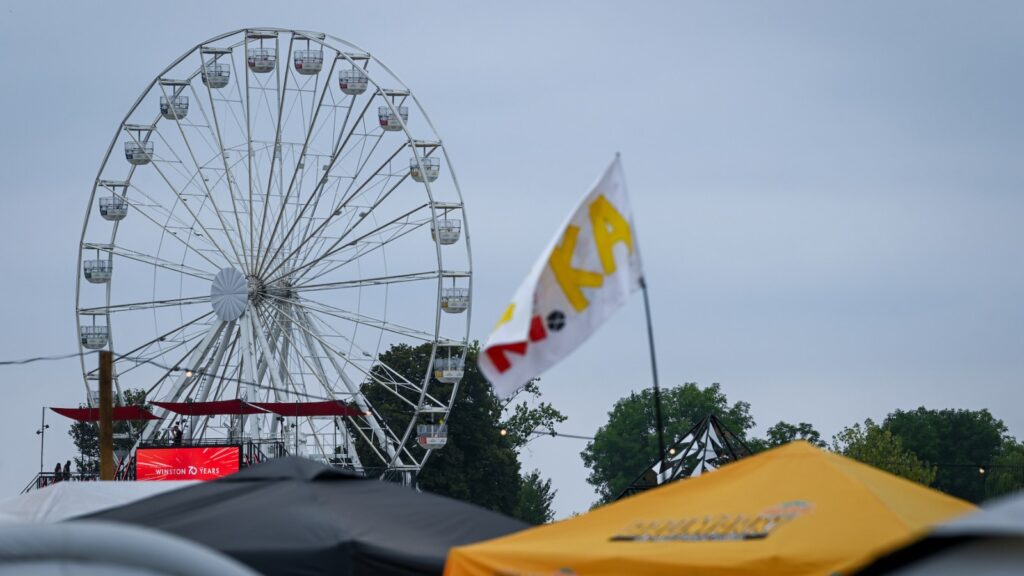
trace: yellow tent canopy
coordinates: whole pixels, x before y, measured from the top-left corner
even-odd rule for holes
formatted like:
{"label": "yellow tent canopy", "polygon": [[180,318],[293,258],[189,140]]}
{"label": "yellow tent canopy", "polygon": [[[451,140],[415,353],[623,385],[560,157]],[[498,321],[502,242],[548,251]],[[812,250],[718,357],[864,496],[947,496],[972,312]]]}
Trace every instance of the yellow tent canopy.
{"label": "yellow tent canopy", "polygon": [[657,488],[597,509],[581,516],[450,551],[445,576],[696,575],[821,575],[844,574],[924,533],[928,527],[975,509],[971,504],[838,455],[817,449],[805,442],[795,442],[733,463],[713,472]]}

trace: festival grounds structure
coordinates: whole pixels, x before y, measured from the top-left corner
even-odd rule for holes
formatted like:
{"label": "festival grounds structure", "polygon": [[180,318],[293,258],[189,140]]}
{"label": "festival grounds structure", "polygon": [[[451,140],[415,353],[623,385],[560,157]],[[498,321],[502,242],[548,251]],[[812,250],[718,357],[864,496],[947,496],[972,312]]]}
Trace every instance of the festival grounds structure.
{"label": "festival grounds structure", "polygon": [[[272,28],[250,28],[218,35],[188,50],[152,79],[118,125],[92,186],[80,242],[75,306],[86,400],[81,411],[65,414],[82,421],[96,420],[98,370],[89,351],[111,350],[115,391],[145,389],[152,412],[128,415],[135,444],[119,463],[119,477],[132,477],[136,452],[147,447],[237,447],[241,465],[291,453],[359,471],[380,470],[407,481],[446,440],[448,418],[462,376],[468,338],[472,287],[471,250],[462,195],[444,144],[413,92],[377,58],[354,44],[323,33]],[[410,374],[388,364],[381,355],[395,345],[429,346],[430,358],[423,373]],[[370,389],[394,396],[402,414],[381,411],[371,401]]]}

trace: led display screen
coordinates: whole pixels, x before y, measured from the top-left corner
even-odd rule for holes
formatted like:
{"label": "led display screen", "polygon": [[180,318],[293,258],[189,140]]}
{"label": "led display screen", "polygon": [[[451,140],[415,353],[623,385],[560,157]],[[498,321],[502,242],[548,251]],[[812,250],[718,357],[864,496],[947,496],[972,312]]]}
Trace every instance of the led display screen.
{"label": "led display screen", "polygon": [[148,448],[150,449],[139,448],[136,452],[136,479],[161,481],[172,480],[209,480],[221,477],[238,471],[240,460],[240,447],[236,446],[213,447]]}

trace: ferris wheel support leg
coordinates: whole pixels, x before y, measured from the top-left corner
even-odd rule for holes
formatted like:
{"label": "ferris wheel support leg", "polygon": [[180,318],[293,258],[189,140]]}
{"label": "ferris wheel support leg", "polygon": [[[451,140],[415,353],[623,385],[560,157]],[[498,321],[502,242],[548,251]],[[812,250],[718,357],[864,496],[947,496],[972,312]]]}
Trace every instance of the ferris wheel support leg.
{"label": "ferris wheel support leg", "polygon": [[[274,396],[277,401],[281,401],[281,393],[288,393],[283,376],[287,374],[287,357],[285,353],[280,355],[279,373],[270,368],[271,356],[276,352],[276,346],[271,347],[262,331],[258,329],[255,318],[251,318],[252,324],[251,328],[256,336],[258,343],[265,352],[264,356],[265,360],[264,365],[268,370],[272,384]],[[326,453],[319,438],[315,433],[315,427],[311,418],[307,417],[307,423],[314,434],[314,440],[322,455],[326,458]],[[298,394],[298,387],[292,381],[292,389]],[[275,328],[275,334],[280,332],[280,328]],[[287,345],[287,339],[285,339],[282,349]],[[300,433],[296,426],[295,432],[296,436]],[[296,401],[300,399],[296,394]],[[277,335],[274,339],[276,344]],[[260,379],[262,382],[262,373]]]}
{"label": "ferris wheel support leg", "polygon": [[[279,320],[275,321],[271,341],[271,350],[272,354],[276,353],[276,342],[280,337],[281,345],[281,351],[278,355],[278,379],[274,385],[274,393],[276,401],[281,401],[281,393],[287,394],[288,384],[296,394],[296,401],[301,400],[301,394],[306,392],[304,384],[300,392],[300,387],[292,377],[287,366],[291,340],[288,336],[290,332],[289,320],[283,311],[278,311]],[[326,460],[328,456],[322,440],[311,417],[307,417],[306,421],[312,433],[315,444],[322,457]],[[276,434],[277,419],[275,418],[272,424],[271,431],[272,436]],[[257,335],[262,336],[262,331],[256,330]],[[269,358],[267,362],[269,367]]]}
{"label": "ferris wheel support leg", "polygon": [[391,459],[396,459],[397,447],[389,439],[371,411],[365,399],[356,384],[347,376],[330,347],[326,346],[322,335],[310,320],[307,312],[301,307],[296,307],[302,325],[307,334],[314,334],[319,345],[350,393],[351,393],[358,408],[366,414],[366,419],[380,446],[384,448]]}
{"label": "ferris wheel support leg", "polygon": [[[250,328],[256,336],[257,342],[264,351],[264,359],[260,367],[260,382],[262,380],[264,373],[269,373],[272,386],[272,391],[276,401],[281,401],[281,393],[287,390],[279,376],[279,373],[271,365],[271,359],[276,350],[277,333],[272,334],[275,344],[272,348],[263,332],[256,325],[255,318],[250,318],[251,324]],[[277,420],[275,418],[271,428],[272,432],[275,432]],[[280,332],[276,328],[274,332]],[[287,361],[282,358],[282,362]]]}
{"label": "ferris wheel support leg", "polygon": [[[276,352],[277,342],[280,337],[280,327],[275,327],[271,334],[270,342],[274,344],[268,348],[264,348],[265,351],[269,349],[269,353],[265,353],[259,360],[256,373],[256,382],[262,382],[267,372],[269,365],[271,356]],[[275,416],[271,422],[270,432],[271,436],[277,435],[278,420]],[[280,390],[274,385],[273,393],[275,401],[281,401]],[[263,334],[253,324],[254,334]]]}
{"label": "ferris wheel support leg", "polygon": [[[226,322],[220,321],[210,328],[200,344],[193,352],[184,366],[178,366],[182,371],[175,382],[171,390],[171,396],[164,401],[176,402],[180,397],[189,378],[189,371],[197,370],[203,361],[210,352],[216,340],[225,326]],[[160,409],[157,419],[148,422],[140,438],[146,438],[151,441],[156,439],[163,423],[169,414],[168,410]]]}
{"label": "ferris wheel support leg", "polygon": [[[223,335],[212,362],[203,377],[203,382],[200,388],[199,402],[206,402],[209,396],[214,380],[229,346],[236,322],[234,320],[227,322],[226,327],[223,331]],[[193,415],[190,419],[189,430],[190,438],[194,439],[194,435],[200,417]],[[208,421],[210,417],[206,415],[205,420]],[[206,425],[203,426],[205,431]]]}
{"label": "ferris wheel support leg", "polygon": [[[242,382],[240,388],[240,398],[245,401],[255,400],[255,390],[258,383],[254,378],[257,372],[254,368],[258,366],[257,355],[254,346],[250,320],[253,310],[251,306],[246,309],[241,319],[242,367]],[[250,420],[246,415],[242,415],[238,422],[238,432],[240,439],[244,433],[247,423],[251,426],[250,434],[251,438],[258,438],[260,434],[260,419],[257,414]]]}

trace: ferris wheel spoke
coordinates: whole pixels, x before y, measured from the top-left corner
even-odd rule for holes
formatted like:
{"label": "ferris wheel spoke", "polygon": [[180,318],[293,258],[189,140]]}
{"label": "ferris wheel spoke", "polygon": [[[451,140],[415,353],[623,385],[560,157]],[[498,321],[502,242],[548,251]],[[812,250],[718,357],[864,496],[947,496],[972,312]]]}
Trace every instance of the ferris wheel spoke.
{"label": "ferris wheel spoke", "polygon": [[[303,164],[316,123],[326,95],[329,91],[330,80],[324,82],[318,103],[306,130],[301,151],[283,198],[268,241],[267,248],[269,253],[278,226],[286,210],[300,170],[299,166]],[[328,79],[332,77],[337,60],[335,57],[327,74]],[[265,262],[258,262],[257,269],[261,271]],[[261,226],[261,243],[264,230]],[[264,211],[264,222],[265,224],[266,211]]]}
{"label": "ferris wheel spoke", "polygon": [[118,312],[144,310],[173,306],[184,306],[210,302],[210,296],[196,296],[183,298],[142,302],[107,305],[98,307],[84,308],[79,310],[79,314],[94,315],[110,314]]}
{"label": "ferris wheel spoke", "polygon": [[123,258],[158,267],[169,271],[186,275],[205,280],[212,281],[214,273],[146,254],[120,246],[111,244],[83,243],[82,248],[86,250],[95,250]]}
{"label": "ferris wheel spoke", "polygon": [[[136,184],[132,183],[130,187],[151,203],[143,204],[125,199],[126,203],[145,217],[167,234],[179,240],[189,248],[201,255],[200,249],[215,253],[219,252],[214,244],[201,233],[195,231],[194,226],[186,222],[164,206]],[[191,245],[193,239],[203,244],[206,248]],[[180,233],[187,232],[188,241],[181,239]],[[218,265],[208,258],[204,258],[216,267]],[[154,209],[155,215],[149,213],[149,209]],[[162,224],[157,216],[164,217]]]}
{"label": "ferris wheel spoke", "polygon": [[[165,340],[204,319],[212,315],[212,310],[191,320],[150,340],[149,340],[125,353],[115,354],[113,358],[114,362],[126,358],[145,352],[151,346]],[[87,375],[94,375],[99,372],[97,367],[87,371]]]}
{"label": "ferris wheel spoke", "polygon": [[[153,167],[168,187],[182,204],[206,235],[208,239],[227,262],[232,261],[225,251],[219,246],[206,227],[189,205],[179,190],[170,181],[160,168],[158,162],[152,162]],[[141,143],[135,135],[129,132],[130,137],[134,140],[137,145],[141,145]]]}
{"label": "ferris wheel spoke", "polygon": [[[255,245],[255,266],[258,266],[263,245],[264,230],[268,208],[271,201],[271,193],[275,166],[280,154],[282,167],[279,169],[283,169],[284,154],[282,148],[281,131],[284,118],[284,108],[288,87],[288,81],[290,76],[287,72],[287,65],[282,86],[281,74],[274,74],[277,81],[277,106],[276,125],[273,148],[271,152],[270,164],[267,176],[266,194],[261,215],[258,240]],[[290,62],[294,41],[294,36],[289,41],[288,54],[284,62]],[[256,206],[250,206],[254,210]]]}
{"label": "ferris wheel spoke", "polygon": [[392,369],[388,366],[380,359],[379,354],[372,354],[358,345],[350,338],[342,334],[336,329],[316,316],[310,314],[310,310],[306,307],[299,307],[300,311],[308,320],[311,325],[315,327],[318,321],[330,335],[344,340],[353,348],[365,357],[370,358],[378,365],[385,367],[385,371],[394,375],[400,380],[390,381],[382,380],[379,374],[374,373],[373,369],[367,370],[355,363],[349,362],[352,366],[361,372],[369,379],[378,383],[387,384],[391,384],[415,388],[418,392],[422,389],[399,372]]}
{"label": "ferris wheel spoke", "polygon": [[[210,107],[210,115],[208,116],[202,104],[202,100],[196,93],[194,87],[192,90],[199,109],[211,131],[211,135],[217,146],[217,151],[222,161],[224,172],[224,179],[231,202],[233,215],[236,223],[238,240],[241,246],[241,266],[247,266],[247,248],[244,242],[243,226],[238,214],[235,189],[237,181],[234,177],[227,160],[228,155],[223,143],[222,131],[217,113],[215,100],[210,86],[206,85],[206,92]],[[208,64],[200,53],[201,66],[207,66]],[[233,58],[229,58],[231,69],[234,74],[234,67]],[[225,225],[225,234],[229,233]],[[235,74],[237,87],[237,74]],[[217,59],[213,58],[214,64]],[[232,107],[228,106],[229,112]]]}
{"label": "ferris wheel spoke", "polygon": [[370,286],[386,285],[429,280],[435,280],[442,275],[437,269],[424,271],[384,276],[369,277],[358,279],[316,284],[305,284],[292,287],[291,290],[298,292],[329,290],[348,288],[360,288]]}
{"label": "ferris wheel spoke", "polygon": [[[213,346],[227,322],[220,321],[210,327],[199,344],[189,355],[184,366],[175,366],[171,369],[186,368],[175,380],[170,395],[165,397],[165,401],[175,402],[179,399],[194,375],[194,370],[199,370],[205,357],[211,352]],[[148,436],[150,441],[155,440],[158,434],[163,420],[167,418],[169,411],[165,409],[159,408],[156,420],[148,421],[142,436]]]}
{"label": "ferris wheel spoke", "polygon": [[[289,260],[300,253],[305,244],[313,240],[332,223],[333,219],[341,214],[346,206],[365,188],[369,185],[378,174],[389,165],[390,161],[405,147],[404,143],[365,180],[358,188],[332,209],[330,213],[324,220],[312,233],[308,234],[276,265],[272,267],[266,272],[266,276],[272,276]],[[357,220],[361,222],[377,206],[393,192],[405,177],[404,176],[390,189],[369,209]],[[281,250],[279,246],[275,253]]]}
{"label": "ferris wheel spoke", "polygon": [[[366,315],[347,311],[307,297],[290,300],[279,299],[285,302],[302,307],[311,312],[315,312],[357,324],[412,338],[418,341],[429,342],[437,340],[436,336],[432,333],[408,327]],[[445,339],[437,341],[439,345],[456,344],[452,341]]]}
{"label": "ferris wheel spoke", "polygon": [[[312,194],[311,193],[310,199],[314,198],[312,214],[316,214],[322,194],[318,193],[323,191],[329,179],[330,172],[339,158],[339,153],[343,150],[344,144],[341,139],[345,133],[350,119],[356,96],[354,95],[349,98],[350,104],[346,108],[346,114],[337,136],[335,145],[328,163],[323,167],[325,172],[324,176],[319,179]],[[297,214],[292,228],[301,220],[306,211],[309,207],[309,198]],[[309,232],[315,218],[310,217],[306,219],[306,224],[299,237],[305,237]],[[283,212],[278,217],[271,235],[268,245],[273,246],[273,240],[276,234]],[[364,114],[369,107],[369,101],[364,108],[357,122],[361,121]],[[282,245],[286,243],[290,238],[292,230],[290,229]],[[331,113],[336,116],[336,109]],[[325,123],[320,130],[329,124]],[[332,75],[334,65],[332,62]],[[334,122],[330,123],[333,127]],[[322,107],[322,98],[320,105]]]}
{"label": "ferris wheel spoke", "polygon": [[[318,356],[314,342],[316,342],[323,351],[325,356],[332,365],[344,384],[349,388],[352,399],[363,413],[362,419],[367,422],[380,445],[385,446],[390,458],[395,458],[397,453],[395,447],[399,445],[398,440],[387,427],[382,427],[378,421],[379,416],[367,402],[365,398],[346,375],[342,368],[338,363],[337,351],[321,337],[313,326],[304,324],[308,319],[302,310],[296,310],[297,316],[303,320],[295,324],[306,339],[307,345],[314,355]],[[282,316],[294,319],[278,306],[274,305],[280,312]],[[375,450],[380,458],[386,462],[390,460]],[[348,360],[341,357],[344,364],[352,365]],[[337,399],[332,387],[327,390]]]}
{"label": "ferris wheel spoke", "polygon": [[290,328],[292,322],[288,321],[289,329],[282,325],[283,312],[275,308],[273,312],[268,311],[264,314],[265,322],[275,324],[287,341],[292,352],[300,364],[304,364],[314,375],[322,388],[335,400],[340,394],[333,386],[328,378],[319,356],[311,346],[306,342],[308,351],[312,360],[307,359],[302,353],[302,348],[293,340]]}
{"label": "ferris wheel spoke", "polygon": [[[194,151],[181,123],[181,119],[178,115],[174,115],[174,122],[185,145],[192,163],[195,167],[195,173],[202,184],[205,193],[211,204],[213,211],[221,225],[232,251],[235,256],[236,262],[241,263],[242,258],[229,231],[229,227],[223,218],[222,212],[217,205],[213,194],[199,164]],[[168,94],[161,83],[161,91],[166,99]],[[181,92],[175,89],[175,98]]]}
{"label": "ferris wheel spoke", "polygon": [[[296,283],[307,282],[320,277],[372,252],[380,249],[429,223],[430,219],[409,223],[408,218],[429,206],[429,204],[423,204],[408,211],[346,243],[342,244],[346,236],[339,237],[333,244],[314,259],[309,260],[297,267],[289,271]],[[371,248],[362,251],[351,257],[340,262],[333,262],[328,259],[350,248],[357,247],[371,237],[382,234],[386,229],[399,224],[399,230],[386,239],[373,244]],[[312,270],[323,261],[333,264],[311,276]]]}
{"label": "ferris wheel spoke", "polygon": [[[276,244],[277,248],[269,255],[264,266],[270,265],[286,245],[311,204],[316,199],[318,204],[320,196],[339,157],[358,126],[362,121],[373,102],[373,98],[368,98],[365,106],[347,134],[343,130],[339,133],[337,142],[332,152],[330,160],[324,170],[325,174],[320,178],[303,205],[296,218],[292,222],[280,241]],[[280,221],[280,217],[272,231],[269,243],[274,246],[274,240]],[[345,120],[348,123],[351,106]]]}
{"label": "ferris wheel spoke", "polygon": [[352,396],[358,408],[366,414],[364,417],[371,428],[380,445],[386,448],[389,458],[397,457],[397,438],[389,437],[390,433],[383,428],[371,409],[369,404],[357,385],[349,378],[344,370],[343,365],[348,365],[368,375],[366,372],[343,356],[330,344],[324,340],[303,309],[296,309],[297,318],[290,315],[275,304],[274,305],[285,317],[291,319],[299,329],[311,339],[311,344],[315,342],[322,351]]}
{"label": "ferris wheel spoke", "polygon": [[[444,405],[438,400],[427,393],[426,387],[417,384],[390,366],[378,356],[374,361],[376,365],[396,379],[390,380],[382,380],[379,374],[374,374],[372,370],[366,373],[370,379],[385,387],[392,386],[398,386],[412,390],[426,400],[430,400],[440,407]],[[438,345],[451,345],[464,346],[465,342],[448,341],[438,341]],[[402,398],[412,406],[418,408],[417,404],[411,402],[407,399]],[[346,338],[335,330],[331,330],[340,338]],[[405,335],[415,337],[415,335],[405,332],[397,332]],[[307,315],[312,310],[309,306],[305,306]],[[325,327],[330,327],[330,325],[322,321]],[[362,324],[371,325],[367,322],[358,322]],[[323,311],[318,311],[324,314],[332,315]],[[374,319],[369,319],[374,322],[381,322]],[[361,317],[365,319],[370,317]]]}
{"label": "ferris wheel spoke", "polygon": [[[369,207],[355,215],[355,218],[350,219],[348,224],[327,250],[329,252],[336,250],[341,243],[367,218],[388,199],[391,195],[405,180],[408,174],[406,173],[399,176],[388,174],[386,178],[398,178],[397,182],[387,188],[387,180],[381,180],[380,185],[385,189]],[[424,204],[392,220],[383,226],[387,226],[397,221],[407,217],[430,204]],[[312,244],[300,260],[308,261],[314,246]],[[345,203],[349,202],[362,192],[368,191],[373,187],[365,187],[355,193]],[[324,222],[323,231],[327,230],[331,221],[329,216]],[[332,215],[339,215],[344,206],[335,209]],[[377,174],[370,177],[374,178]]]}
{"label": "ferris wheel spoke", "polygon": [[[132,201],[125,197],[124,199],[127,205],[131,207],[149,221],[171,237],[175,239],[185,247],[196,255],[209,263],[215,268],[221,268],[218,264],[212,260],[198,248],[194,246],[190,242],[183,239],[175,232],[163,224],[150,214],[138,203]],[[149,198],[143,191],[134,184],[130,184],[132,189]],[[182,222],[182,229],[188,229],[187,225]],[[163,207],[151,199],[155,206]],[[217,251],[212,246],[211,244],[211,251]]]}
{"label": "ferris wheel spoke", "polygon": [[[133,365],[125,369],[120,369],[116,372],[118,377],[123,377],[127,374],[139,368],[152,365],[148,359],[137,357],[126,357],[125,360],[130,361],[134,361]],[[181,339],[162,353],[168,354],[179,348],[184,347],[203,335],[200,333]]]}

